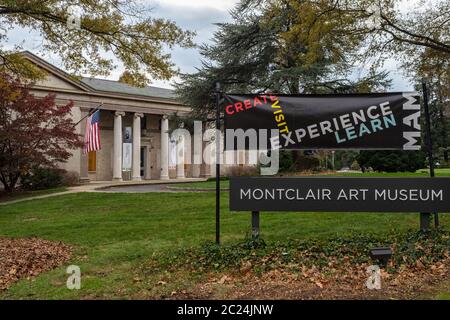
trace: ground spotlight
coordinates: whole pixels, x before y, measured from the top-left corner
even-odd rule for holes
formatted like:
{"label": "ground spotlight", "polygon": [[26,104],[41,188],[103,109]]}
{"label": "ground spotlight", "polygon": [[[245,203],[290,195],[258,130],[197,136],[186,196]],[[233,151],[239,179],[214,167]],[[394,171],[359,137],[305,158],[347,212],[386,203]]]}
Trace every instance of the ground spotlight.
{"label": "ground spotlight", "polygon": [[378,247],[376,248],[370,249],[370,256],[373,260],[377,260],[381,266],[385,267],[387,264],[392,255],[392,251],[390,247]]}

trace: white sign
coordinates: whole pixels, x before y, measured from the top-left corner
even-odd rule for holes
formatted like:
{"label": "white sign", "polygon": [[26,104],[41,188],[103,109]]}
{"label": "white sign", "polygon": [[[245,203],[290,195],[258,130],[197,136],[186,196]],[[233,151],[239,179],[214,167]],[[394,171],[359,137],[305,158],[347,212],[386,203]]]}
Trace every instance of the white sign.
{"label": "white sign", "polygon": [[177,144],[175,140],[174,139],[169,141],[169,168],[172,169],[176,168],[177,159],[176,148]]}
{"label": "white sign", "polygon": [[123,161],[123,169],[124,171],[128,171],[131,170],[132,166],[132,143],[123,143],[123,155],[122,153]]}

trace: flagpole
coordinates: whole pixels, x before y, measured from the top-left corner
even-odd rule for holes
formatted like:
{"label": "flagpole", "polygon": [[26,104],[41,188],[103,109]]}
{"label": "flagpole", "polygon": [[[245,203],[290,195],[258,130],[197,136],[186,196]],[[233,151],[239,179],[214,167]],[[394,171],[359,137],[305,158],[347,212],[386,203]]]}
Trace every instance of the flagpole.
{"label": "flagpole", "polygon": [[79,120],[76,124],[73,125],[73,127],[75,127],[79,124],[85,119],[94,113],[99,110],[99,108],[103,106],[103,103],[100,103],[99,105],[92,110],[85,116]]}

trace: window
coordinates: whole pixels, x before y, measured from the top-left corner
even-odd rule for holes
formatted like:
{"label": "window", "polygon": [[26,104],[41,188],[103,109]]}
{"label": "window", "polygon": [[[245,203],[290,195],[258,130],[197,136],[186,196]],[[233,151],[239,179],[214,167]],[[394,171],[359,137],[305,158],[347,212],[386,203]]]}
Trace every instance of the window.
{"label": "window", "polygon": [[93,151],[88,153],[88,171],[91,172],[95,172],[96,170],[96,151]]}

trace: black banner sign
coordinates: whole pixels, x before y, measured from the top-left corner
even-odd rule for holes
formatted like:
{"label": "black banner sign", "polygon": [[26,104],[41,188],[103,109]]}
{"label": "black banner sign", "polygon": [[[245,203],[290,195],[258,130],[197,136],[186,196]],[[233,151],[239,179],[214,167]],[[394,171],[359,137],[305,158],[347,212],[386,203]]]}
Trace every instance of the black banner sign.
{"label": "black banner sign", "polygon": [[[226,104],[224,108],[226,136],[226,150],[253,149],[386,149],[419,150],[421,145],[420,122],[420,97],[415,93],[385,93],[381,94],[321,95],[225,95]],[[248,140],[255,137],[258,141],[253,144]],[[257,131],[251,138],[252,130]],[[260,133],[262,128],[267,134]],[[244,143],[238,139],[245,139]]]}
{"label": "black banner sign", "polygon": [[343,212],[450,212],[450,178],[329,178],[323,177],[301,178],[232,177],[230,181],[230,210],[235,211],[298,211]]}

